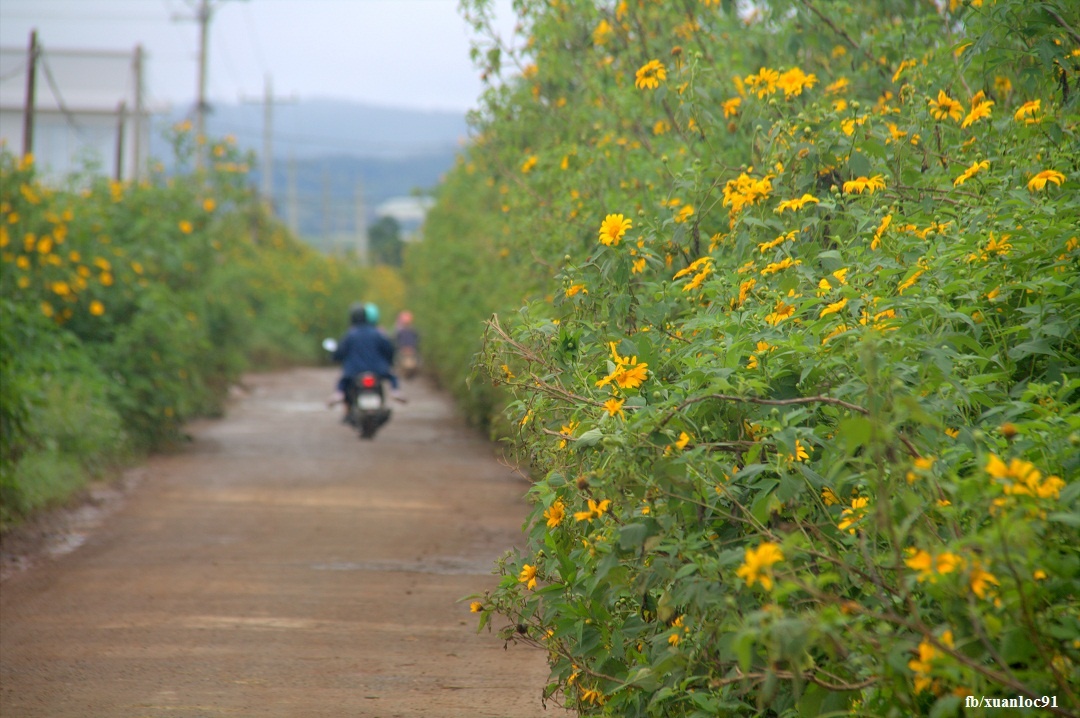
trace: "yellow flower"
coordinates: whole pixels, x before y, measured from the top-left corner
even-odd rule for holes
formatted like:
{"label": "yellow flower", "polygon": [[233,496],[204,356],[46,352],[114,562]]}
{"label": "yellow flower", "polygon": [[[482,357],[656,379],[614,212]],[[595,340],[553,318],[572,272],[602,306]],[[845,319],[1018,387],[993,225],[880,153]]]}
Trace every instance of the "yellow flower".
{"label": "yellow flower", "polygon": [[767,276],[771,274],[777,273],[783,270],[791,267],[800,265],[802,260],[793,260],[789,257],[786,257],[779,262],[771,263],[759,272],[763,276]]}
{"label": "yellow flower", "polygon": [[1034,124],[1040,122],[1036,116],[1041,110],[1041,100],[1037,99],[1032,101],[1026,102],[1018,108],[1014,115],[1014,119],[1017,123],[1022,121],[1026,124]]}
{"label": "yellow flower", "polygon": [[797,211],[803,208],[809,203],[819,203],[819,199],[808,193],[797,199],[786,200],[781,202],[774,211],[779,214],[788,209],[793,211]]}
{"label": "yellow flower", "polygon": [[604,402],[603,407],[610,417],[611,416],[624,413],[622,408],[625,401],[624,399],[611,398]]}
{"label": "yellow flower", "polygon": [[655,59],[648,62],[637,70],[635,78],[635,86],[639,89],[655,89],[667,78],[665,66]]}
{"label": "yellow flower", "polygon": [[925,270],[919,269],[897,287],[900,294],[914,286],[918,279]]}
{"label": "yellow flower", "polygon": [[742,578],[746,581],[747,586],[752,586],[755,582],[760,583],[765,590],[772,591],[773,585],[772,566],[784,559],[780,546],[770,542],[763,542],[756,548],[746,548],[744,562],[736,571],[736,575]]}
{"label": "yellow flower", "polygon": [[797,438],[795,444],[795,454],[789,454],[787,458],[789,463],[805,461],[809,459],[809,455],[806,449]]}
{"label": "yellow flower", "polygon": [[680,434],[679,439],[675,442],[675,446],[680,450],[683,450],[689,443],[691,439],[690,435],[687,432],[683,431]]}
{"label": "yellow flower", "polygon": [[525,564],[518,578],[519,583],[525,583],[527,588],[531,590],[535,589],[537,582],[536,576],[537,570],[536,566]]}
{"label": "yellow flower", "polygon": [[521,172],[526,174],[536,167],[538,163],[538,157],[535,155],[529,155],[523,163],[521,167]]}
{"label": "yellow flower", "polygon": [[772,325],[776,325],[794,315],[795,311],[795,306],[786,304],[783,300],[779,300],[775,306],[773,312],[766,316],[765,321]]}
{"label": "yellow flower", "polygon": [[91,315],[96,316],[102,316],[105,312],[105,308],[102,302],[97,300],[93,300],[89,306],[89,311]]}
{"label": "yellow flower", "polygon": [[910,548],[906,551],[910,557],[903,562],[910,568],[919,572],[918,581],[923,582],[928,580],[932,583],[936,583],[938,576],[950,573],[962,567],[964,561],[958,556],[950,552],[943,552],[934,557],[925,550]]}
{"label": "yellow flower", "polygon": [[853,192],[861,194],[865,191],[872,194],[879,189],[884,189],[886,186],[882,175],[875,175],[869,178],[864,176],[860,176],[853,180],[845,181],[843,185],[843,189],[844,193],[849,194]]}
{"label": "yellow flower", "polygon": [[978,121],[979,119],[988,118],[992,115],[990,108],[995,104],[993,101],[985,100],[981,100],[977,102],[973,101],[971,111],[965,117],[961,124],[961,128],[966,128]]}
{"label": "yellow flower", "polygon": [[586,295],[588,294],[588,290],[584,284],[574,284],[565,290],[565,297],[572,297],[579,293],[579,292]]}
{"label": "yellow flower", "polygon": [[724,101],[722,104],[723,113],[725,118],[728,118],[736,116],[742,101],[741,97],[735,97]]}
{"label": "yellow flower", "polygon": [[799,67],[794,67],[779,75],[776,80],[777,86],[784,91],[785,97],[800,96],[803,90],[812,86],[817,83],[817,77],[813,74],[806,75]]}
{"label": "yellow flower", "polygon": [[551,528],[555,528],[561,523],[565,516],[565,506],[561,500],[556,500],[548,509],[544,511],[543,515],[547,520],[547,526]]}
{"label": "yellow flower", "polygon": [[[939,657],[939,653],[928,638],[921,641],[918,647],[918,658],[910,660],[907,667],[915,673],[914,686],[916,693],[920,693],[929,690],[934,687],[934,682],[930,675],[935,660]],[[953,639],[952,632],[947,630],[942,635],[940,641],[949,648],[953,648]]]}
{"label": "yellow flower", "polygon": [[677,646],[680,640],[678,633],[673,633],[668,639],[668,643],[673,647]]}
{"label": "yellow flower", "polygon": [[1044,189],[1047,183],[1050,182],[1056,185],[1060,186],[1062,182],[1066,179],[1064,175],[1054,170],[1043,170],[1038,173],[1028,182],[1027,187],[1031,192]]}
{"label": "yellow flower", "polygon": [[980,172],[989,168],[989,161],[984,160],[982,161],[976,161],[959,176],[954,181],[954,186],[959,186]]}
{"label": "yellow flower", "polygon": [[819,319],[831,314],[841,311],[848,302],[848,298],[844,298],[836,302],[828,305],[819,313]]}
{"label": "yellow flower", "polygon": [[216,207],[216,201],[212,198],[206,198],[203,202],[202,206],[205,212],[209,213],[214,211]]}
{"label": "yellow flower", "polygon": [[561,426],[560,433],[564,438],[562,438],[559,444],[560,448],[565,448],[568,440],[574,438],[573,434],[579,423],[575,421],[571,421],[568,425]]}
{"label": "yellow flower", "polygon": [[178,224],[180,231],[184,234],[190,234],[193,230],[193,226],[191,222],[187,220],[181,220]]}
{"label": "yellow flower", "polygon": [[674,218],[675,223],[685,223],[694,212],[694,208],[690,205],[684,205],[678,212]]}
{"label": "yellow flower", "polygon": [[901,62],[898,68],[892,77],[892,82],[896,83],[900,78],[905,69],[917,66],[917,61],[913,59],[909,59]]}
{"label": "yellow flower", "polygon": [[969,578],[969,584],[972,591],[980,598],[986,598],[987,592],[991,590],[990,585],[999,585],[999,582],[993,574],[984,570],[978,563],[974,563]]}
{"label": "yellow flower", "polygon": [[759,98],[763,98],[775,92],[780,75],[778,71],[763,67],[757,74],[747,76],[744,83],[749,87],[751,91],[756,92]]}
{"label": "yellow flower", "polygon": [[483,609],[483,604],[478,601],[474,601],[470,603],[470,612],[475,613],[480,613]]}
{"label": "yellow flower", "polygon": [[778,237],[771,241],[758,244],[758,250],[762,253],[774,248],[787,241],[793,241],[799,230],[793,230],[793,231],[778,236]]}
{"label": "yellow flower", "polygon": [[837,505],[841,504],[840,500],[832,489],[828,487],[825,487],[822,492],[822,499],[826,506]]}
{"label": "yellow flower", "polygon": [[846,530],[851,534],[855,534],[855,529],[849,528],[864,517],[866,513],[866,508],[869,503],[869,497],[857,497],[852,500],[850,508],[845,508],[841,513],[841,520],[838,524],[839,530]]}
{"label": "yellow flower", "polygon": [[633,261],[631,270],[632,274],[642,273],[644,271],[646,264],[646,260],[643,256]]}
{"label": "yellow flower", "polygon": [[844,77],[841,77],[826,87],[826,94],[839,94],[846,91],[849,87],[850,83],[848,79]]}
{"label": "yellow flower", "polygon": [[665,120],[659,120],[654,124],[653,131],[654,135],[661,135],[665,134],[670,131],[671,127],[669,123]]}
{"label": "yellow flower", "polygon": [[593,37],[594,44],[602,46],[607,43],[614,31],[611,25],[603,18],[594,29],[592,37]]}
{"label": "yellow flower", "polygon": [[623,216],[622,214],[609,214],[605,218],[599,231],[599,240],[602,244],[610,246],[617,246],[628,229],[632,228],[632,220]]}
{"label": "yellow flower", "polygon": [[931,115],[934,119],[943,120],[951,117],[955,121],[960,122],[964,114],[962,105],[957,101],[949,97],[943,90],[940,90],[936,100],[932,99],[928,101],[930,109]]}
{"label": "yellow flower", "polygon": [[580,512],[575,512],[574,517],[576,521],[580,522],[602,517],[607,511],[612,501],[606,499],[598,502],[592,499],[588,499],[588,509]]}

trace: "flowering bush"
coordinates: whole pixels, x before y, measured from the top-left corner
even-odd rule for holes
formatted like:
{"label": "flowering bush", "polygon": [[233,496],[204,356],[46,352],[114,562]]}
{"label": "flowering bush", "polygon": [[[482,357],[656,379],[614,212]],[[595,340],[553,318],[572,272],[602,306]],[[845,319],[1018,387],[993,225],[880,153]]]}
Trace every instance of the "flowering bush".
{"label": "flowering bush", "polygon": [[[491,78],[511,62],[530,70],[490,91],[476,119],[478,135],[447,183],[409,266],[427,279],[484,273],[453,318],[459,330],[491,314],[479,361],[494,381],[513,390],[506,410],[520,457],[535,476],[526,549],[500,562],[500,585],[471,602],[482,627],[501,617],[503,637],[545,649],[552,669],[546,694],[586,715],[651,716],[956,715],[969,695],[1023,696],[1059,715],[1080,715],[1080,480],[1080,145],[1077,101],[1080,7],[1008,0],[925,4],[903,2],[609,3],[553,1],[519,3],[524,41],[516,52],[495,38],[477,53]],[[487,3],[467,2],[477,27],[486,25]],[[447,297],[447,285],[434,281],[430,297]]]}
{"label": "flowering bush", "polygon": [[[0,153],[0,304],[3,314],[0,344],[3,405],[0,409],[0,518],[5,520],[65,496],[91,474],[132,451],[155,447],[175,437],[180,424],[194,415],[218,412],[228,386],[246,366],[319,358],[317,338],[338,333],[345,322],[345,308],[366,290],[381,300],[397,287],[391,282],[315,252],[293,238],[262,211],[246,180],[246,162],[230,141],[210,143],[211,168],[203,174],[168,177],[157,175],[137,184],[97,180],[80,189],[57,188],[39,181],[31,159]],[[181,159],[189,158],[196,142],[188,129],[177,128],[172,139]]]}

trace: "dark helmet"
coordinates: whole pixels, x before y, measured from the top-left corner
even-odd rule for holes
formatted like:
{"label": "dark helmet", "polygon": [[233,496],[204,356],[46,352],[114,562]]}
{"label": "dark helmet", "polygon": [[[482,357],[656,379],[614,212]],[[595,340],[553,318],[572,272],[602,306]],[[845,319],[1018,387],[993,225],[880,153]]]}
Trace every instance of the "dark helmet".
{"label": "dark helmet", "polygon": [[368,323],[368,317],[366,305],[362,303],[355,303],[350,306],[350,323],[354,325],[359,325]]}

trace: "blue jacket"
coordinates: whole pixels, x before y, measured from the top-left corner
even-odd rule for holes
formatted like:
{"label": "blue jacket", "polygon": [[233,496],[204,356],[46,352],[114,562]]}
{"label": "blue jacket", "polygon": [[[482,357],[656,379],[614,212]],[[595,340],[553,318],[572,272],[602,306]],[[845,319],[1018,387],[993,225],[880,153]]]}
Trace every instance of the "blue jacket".
{"label": "blue jacket", "polygon": [[390,375],[394,357],[394,346],[375,326],[368,324],[352,325],[342,339],[333,355],[333,359],[343,365],[343,377],[351,378],[364,371],[371,371],[383,376]]}

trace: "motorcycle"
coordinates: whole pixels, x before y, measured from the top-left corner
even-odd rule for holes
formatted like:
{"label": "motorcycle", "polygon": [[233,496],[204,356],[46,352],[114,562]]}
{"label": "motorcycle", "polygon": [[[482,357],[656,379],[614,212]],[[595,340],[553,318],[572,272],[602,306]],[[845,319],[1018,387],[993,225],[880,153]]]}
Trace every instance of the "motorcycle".
{"label": "motorcycle", "polygon": [[[379,428],[389,421],[392,412],[387,403],[382,379],[375,372],[362,372],[354,377],[345,394],[347,409],[346,419],[349,424],[356,428],[361,439],[373,439]],[[322,345],[325,350],[332,353],[337,349],[337,343],[334,339],[328,338],[323,341]]]}

